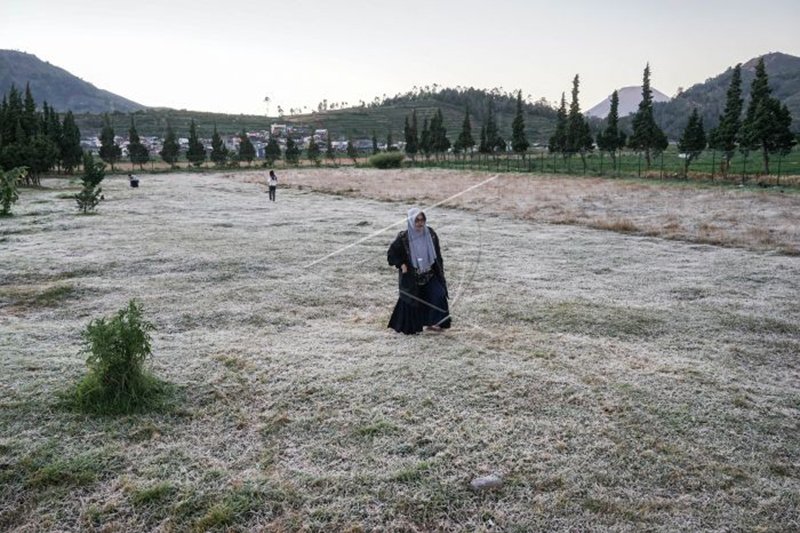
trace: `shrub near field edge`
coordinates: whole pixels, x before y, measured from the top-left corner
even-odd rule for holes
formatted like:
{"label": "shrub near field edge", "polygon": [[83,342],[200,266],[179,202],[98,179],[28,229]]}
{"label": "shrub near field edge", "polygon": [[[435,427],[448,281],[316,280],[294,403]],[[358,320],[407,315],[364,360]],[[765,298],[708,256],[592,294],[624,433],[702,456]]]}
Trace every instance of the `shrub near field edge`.
{"label": "shrub near field edge", "polygon": [[398,152],[388,152],[386,153],[382,153],[376,154],[369,158],[369,165],[379,169],[401,168],[405,157],[404,153]]}

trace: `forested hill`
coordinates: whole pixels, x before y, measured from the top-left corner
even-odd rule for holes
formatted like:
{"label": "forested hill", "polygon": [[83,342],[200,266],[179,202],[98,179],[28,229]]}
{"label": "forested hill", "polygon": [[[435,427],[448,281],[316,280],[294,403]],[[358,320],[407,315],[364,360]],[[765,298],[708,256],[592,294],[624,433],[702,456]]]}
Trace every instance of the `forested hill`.
{"label": "forested hill", "polygon": [[[195,120],[200,137],[211,137],[215,124],[221,134],[235,134],[242,130],[253,131],[268,129],[270,124],[279,123],[315,129],[322,128],[329,129],[335,139],[368,138],[375,134],[382,143],[391,131],[394,142],[402,141],[405,120],[416,110],[419,132],[423,129],[424,120],[433,116],[437,109],[441,109],[448,135],[453,140],[457,139],[462,127],[466,109],[469,105],[473,138],[478,142],[481,128],[484,122],[490,100],[500,135],[507,139],[511,139],[511,125],[516,112],[515,95],[497,90],[459,89],[419,90],[374,101],[360,106],[340,109],[322,109],[313,113],[268,117],[253,115],[232,115],[160,108],[150,108],[133,113],[139,134],[163,136],[168,122],[179,135],[186,135],[191,120]],[[531,143],[544,143],[554,131],[556,110],[544,102],[524,103],[524,114],[527,136]],[[102,116],[97,114],[79,114],[75,119],[84,134],[98,134],[102,126]],[[130,116],[120,112],[110,115],[116,132],[126,132],[130,124]]]}
{"label": "forested hill", "polygon": [[[654,104],[654,114],[656,121],[671,139],[677,139],[681,134],[695,106],[703,119],[706,130],[716,126],[725,106],[726,94],[733,72],[733,65],[723,73],[691,87],[668,102]],[[800,58],[782,53],[771,53],[763,56],[773,96],[788,106],[793,118],[792,130],[796,131],[800,130]],[[749,101],[750,87],[755,75],[755,67],[759,58],[754,58],[742,64],[742,85],[745,110]]]}
{"label": "forested hill", "polygon": [[[417,89],[358,107],[334,110],[326,110],[309,114],[284,117],[284,121],[291,124],[306,124],[328,128],[336,136],[369,137],[373,132],[381,139],[385,139],[390,130],[395,141],[402,140],[405,119],[416,111],[420,132],[426,118],[430,119],[437,109],[441,109],[444,119],[444,125],[451,139],[455,139],[461,131],[466,110],[470,112],[472,135],[478,142],[481,127],[486,119],[490,103],[501,136],[510,139],[512,122],[516,112],[516,94],[506,93],[498,89],[486,90],[470,88],[443,88],[439,89]],[[542,100],[534,103],[527,102],[523,105],[526,133],[531,142],[544,143],[554,131],[556,110]]]}
{"label": "forested hill", "polygon": [[26,84],[30,84],[32,94],[37,104],[45,101],[58,112],[65,112],[69,109],[76,113],[130,112],[145,108],[145,106],[104,90],[99,89],[64,70],[41,60],[34,55],[12,50],[0,50],[0,95],[9,93],[13,84],[19,91],[24,91]]}

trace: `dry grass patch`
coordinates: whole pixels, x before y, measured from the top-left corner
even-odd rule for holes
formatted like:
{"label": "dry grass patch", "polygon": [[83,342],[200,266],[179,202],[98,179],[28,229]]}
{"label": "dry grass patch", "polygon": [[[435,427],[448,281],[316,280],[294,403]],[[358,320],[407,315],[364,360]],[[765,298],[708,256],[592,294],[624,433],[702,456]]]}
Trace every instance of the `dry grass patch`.
{"label": "dry grass patch", "polygon": [[[800,248],[800,195],[791,190],[768,190],[680,181],[645,181],[505,173],[484,185],[448,201],[447,205],[489,213],[506,214],[538,222],[578,225],[628,233],[637,233],[693,242],[701,242],[752,249],[793,253]],[[284,171],[283,183],[329,193],[409,203],[430,204],[456,195],[493,176],[488,173],[426,169],[391,170],[379,172],[364,169],[342,168],[338,169]],[[264,178],[258,174],[230,174],[231,179],[259,182]],[[705,229],[721,217],[730,219],[711,234]]]}

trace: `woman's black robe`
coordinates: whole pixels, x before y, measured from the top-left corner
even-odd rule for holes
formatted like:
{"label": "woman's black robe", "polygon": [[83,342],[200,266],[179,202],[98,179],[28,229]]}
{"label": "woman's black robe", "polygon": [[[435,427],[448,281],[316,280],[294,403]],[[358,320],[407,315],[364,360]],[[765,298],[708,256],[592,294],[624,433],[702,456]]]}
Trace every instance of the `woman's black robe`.
{"label": "woman's black robe", "polygon": [[[425,288],[418,287],[416,277],[410,258],[410,249],[407,230],[400,232],[390,246],[387,255],[388,264],[398,269],[399,285],[399,297],[392,314],[388,326],[399,332],[409,334],[421,332],[424,326],[436,323],[429,318],[432,301],[427,303]],[[428,283],[440,283],[444,293],[444,298],[438,304],[433,304],[447,313],[447,288],[442,258],[438,236],[433,229],[429,228],[437,259],[431,267],[435,279]],[[449,328],[452,320],[448,317],[437,325],[443,328]],[[402,273],[401,264],[407,264],[408,272]]]}

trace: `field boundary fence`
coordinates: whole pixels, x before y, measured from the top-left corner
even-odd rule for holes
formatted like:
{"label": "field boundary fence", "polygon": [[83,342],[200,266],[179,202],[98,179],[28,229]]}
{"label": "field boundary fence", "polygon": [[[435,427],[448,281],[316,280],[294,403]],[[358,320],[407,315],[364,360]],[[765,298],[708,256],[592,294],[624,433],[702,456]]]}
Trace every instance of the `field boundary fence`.
{"label": "field boundary fence", "polygon": [[675,179],[702,181],[800,187],[800,148],[796,148],[788,154],[771,154],[769,160],[769,171],[767,173],[761,152],[736,153],[727,163],[723,152],[711,150],[704,152],[687,166],[685,156],[673,150],[651,154],[649,168],[645,153],[624,151],[613,154],[607,152],[575,153],[550,153],[544,149],[523,154],[486,154],[477,152],[465,154],[433,154],[428,157],[418,154],[412,158],[407,156],[406,163],[409,167],[430,168],[439,168],[480,171],[573,175],[601,177]]}

